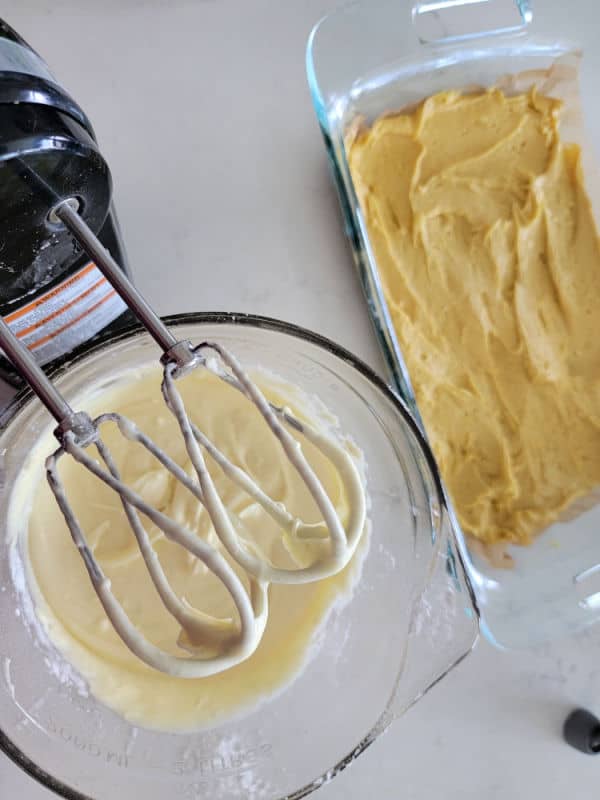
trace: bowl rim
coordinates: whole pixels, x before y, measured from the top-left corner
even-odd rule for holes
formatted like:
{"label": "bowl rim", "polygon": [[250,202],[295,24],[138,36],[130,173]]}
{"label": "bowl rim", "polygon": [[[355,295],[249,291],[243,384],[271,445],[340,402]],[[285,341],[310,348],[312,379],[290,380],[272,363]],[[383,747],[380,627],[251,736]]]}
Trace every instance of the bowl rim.
{"label": "bowl rim", "polygon": [[[322,335],[292,323],[274,318],[247,313],[227,312],[185,312],[161,317],[166,324],[175,328],[188,324],[235,325],[280,333],[307,342],[323,349],[349,365],[363,376],[389,400],[407,425],[429,470],[440,506],[446,507],[445,493],[438,468],[429,444],[420,426],[404,401],[373,369],[347,349]],[[45,771],[13,742],[6,731],[0,727],[0,751],[22,770],[43,786],[66,800],[96,800],[69,786],[61,780]],[[137,322],[128,325],[117,332],[106,333],[92,339],[73,358],[48,373],[53,379],[66,373],[72,366],[113,345],[144,333],[144,327]],[[380,720],[353,750],[327,772],[327,778],[333,778],[360,755],[388,725],[390,720],[385,709]],[[7,428],[34,396],[29,387],[20,390],[0,416],[0,435]],[[300,800],[324,784],[325,776],[320,776],[281,800]],[[477,606],[473,590],[463,565],[463,572],[471,602],[477,614]],[[444,674],[455,666],[451,665]],[[463,561],[459,550],[458,557]]]}

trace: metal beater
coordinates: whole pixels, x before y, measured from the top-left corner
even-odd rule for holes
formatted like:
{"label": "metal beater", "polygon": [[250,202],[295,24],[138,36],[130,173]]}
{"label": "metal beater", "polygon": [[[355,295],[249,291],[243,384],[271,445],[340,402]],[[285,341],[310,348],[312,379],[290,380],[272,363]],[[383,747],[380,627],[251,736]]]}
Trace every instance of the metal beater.
{"label": "metal beater", "polygon": [[[55,205],[48,218],[53,224],[64,224],[161,348],[163,372],[162,392],[167,405],[179,425],[196,478],[192,478],[130,420],[113,412],[92,419],[86,412],[73,410],[0,317],[0,346],[58,423],[55,434],[60,446],[46,461],[47,479],[108,618],[125,645],[147,665],[177,677],[196,678],[218,673],[248,658],[260,643],[268,618],[268,583],[307,583],[331,576],[345,567],[355,551],[365,525],[366,501],[362,481],[354,461],[338,442],[295,418],[287,409],[270,404],[231,354],[216,342],[193,343],[176,339],[137,291],[79,214],[79,201],[72,197]],[[181,645],[191,656],[173,656],[150,643],[133,624],[112,591],[110,582],[95,557],[71,508],[58,473],[58,460],[68,454],[120,495],[122,506],[153,582],[166,609],[182,627]],[[176,385],[177,379],[202,366],[245,395],[258,410],[307,487],[323,517],[323,523],[305,524],[268,496],[249,475],[234,464],[192,423]],[[248,579],[243,581],[224,554],[166,515],[151,506],[121,480],[114,458],[99,434],[102,424],[115,424],[124,437],[143,446],[202,503],[226,552],[244,571]],[[311,564],[293,569],[278,568],[259,556],[237,534],[235,517],[225,508],[206,466],[203,451],[208,452],[227,476],[252,497],[278,524],[287,542],[306,544],[314,557]],[[171,588],[139,515],[144,515],[168,537],[200,559],[227,589],[237,610],[239,620],[216,618],[186,605]],[[297,441],[286,428],[302,434],[336,466],[350,499],[350,517],[346,528]],[[88,452],[93,445],[100,460]]]}

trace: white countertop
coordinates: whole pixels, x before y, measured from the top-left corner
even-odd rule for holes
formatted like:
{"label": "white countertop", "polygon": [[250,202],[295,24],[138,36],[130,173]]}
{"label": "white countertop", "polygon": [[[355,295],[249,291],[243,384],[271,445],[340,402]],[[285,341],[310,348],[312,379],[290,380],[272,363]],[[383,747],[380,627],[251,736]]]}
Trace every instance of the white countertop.
{"label": "white countertop", "polygon": [[[304,76],[304,46],[312,23],[337,4],[335,0],[92,0],[4,0],[0,13],[40,51],[92,119],[115,180],[117,207],[136,281],[161,313],[200,310],[250,311],[287,319],[334,338],[380,370],[381,364],[340,222],[340,216]],[[597,798],[600,775],[600,760],[575,752],[561,741],[561,723],[573,705],[581,704],[600,713],[600,627],[583,635],[526,653],[502,653],[482,641],[471,656],[383,736],[349,769],[315,796],[324,800],[373,797],[408,800],[542,797],[546,800]],[[584,80],[598,98],[594,77],[600,74],[596,37],[600,29],[600,6],[592,17],[593,0],[574,0],[566,32],[589,46]],[[51,795],[0,756],[0,799],[50,800]],[[537,0],[537,13],[557,14],[562,0]],[[587,6],[588,24],[581,22]]]}

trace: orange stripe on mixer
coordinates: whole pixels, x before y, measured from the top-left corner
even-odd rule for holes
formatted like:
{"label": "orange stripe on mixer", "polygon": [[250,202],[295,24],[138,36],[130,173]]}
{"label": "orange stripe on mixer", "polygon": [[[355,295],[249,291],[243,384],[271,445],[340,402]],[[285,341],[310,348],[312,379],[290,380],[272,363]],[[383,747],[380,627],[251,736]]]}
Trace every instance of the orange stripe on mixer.
{"label": "orange stripe on mixer", "polygon": [[59,294],[63,291],[76,283],[90,273],[95,267],[95,263],[89,263],[86,267],[76,274],[32,302],[7,316],[3,319],[8,323],[13,322],[25,315],[41,305],[49,299]]}
{"label": "orange stripe on mixer", "polygon": [[28,345],[29,350],[34,350],[50,341],[83,319],[110,299],[117,294],[113,288],[109,293],[100,300],[88,308],[81,314],[56,330],[33,343]]}
{"label": "orange stripe on mixer", "polygon": [[16,334],[17,338],[21,338],[41,327],[56,318],[91,294],[94,291],[103,284],[108,282],[105,277],[101,277],[99,280],[84,292],[59,309],[30,326],[20,331]]}

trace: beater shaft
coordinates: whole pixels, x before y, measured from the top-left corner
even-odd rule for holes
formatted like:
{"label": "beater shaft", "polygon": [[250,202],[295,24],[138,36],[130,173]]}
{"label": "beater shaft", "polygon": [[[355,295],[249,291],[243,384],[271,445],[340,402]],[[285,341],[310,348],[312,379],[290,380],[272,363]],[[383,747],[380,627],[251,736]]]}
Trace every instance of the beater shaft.
{"label": "beater shaft", "polygon": [[167,360],[175,362],[179,370],[193,367],[197,361],[189,342],[180,342],[167,328],[145,299],[128,279],[108,251],[92,231],[69,200],[63,200],[50,213],[65,225],[123,300],[144,326],[162,350]]}
{"label": "beater shaft", "polygon": [[13,334],[5,321],[0,316],[0,345],[8,359],[12,362],[26,382],[30,385],[52,415],[59,423],[74,414],[73,410],[49,380],[27,347]]}
{"label": "beater shaft", "polygon": [[0,346],[6,355],[58,423],[56,431],[57,438],[62,442],[62,435],[67,431],[72,431],[76,442],[84,447],[96,439],[96,427],[90,417],[85,412],[75,412],[65,399],[48,378],[29,350],[12,332],[4,319],[0,316]]}

